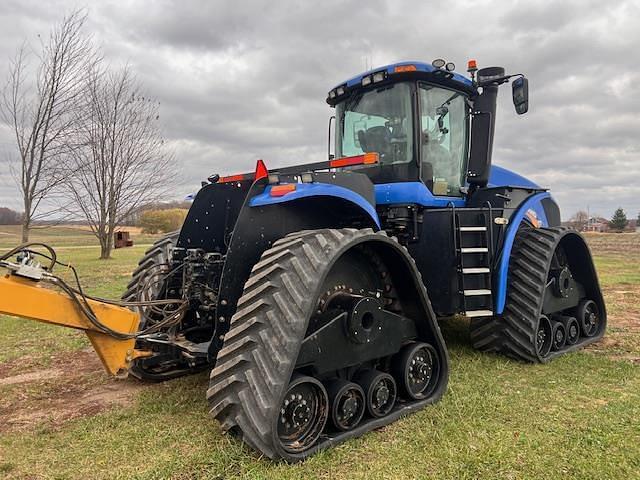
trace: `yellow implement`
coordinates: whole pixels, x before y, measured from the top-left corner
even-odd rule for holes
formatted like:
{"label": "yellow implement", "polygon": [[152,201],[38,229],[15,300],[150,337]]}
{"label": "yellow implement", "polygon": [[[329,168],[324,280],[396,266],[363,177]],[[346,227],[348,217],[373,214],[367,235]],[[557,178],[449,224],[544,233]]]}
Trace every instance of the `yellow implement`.
{"label": "yellow implement", "polygon": [[[15,275],[8,274],[0,279],[0,313],[4,314],[77,329],[84,330],[108,373],[112,375],[122,375],[127,373],[130,362],[136,358],[149,355],[149,352],[135,350],[135,339],[118,339],[96,330],[94,326],[68,295],[49,289],[34,281]],[[103,325],[119,332],[130,334],[138,331],[140,316],[129,309],[92,300],[87,300],[96,316]]]}

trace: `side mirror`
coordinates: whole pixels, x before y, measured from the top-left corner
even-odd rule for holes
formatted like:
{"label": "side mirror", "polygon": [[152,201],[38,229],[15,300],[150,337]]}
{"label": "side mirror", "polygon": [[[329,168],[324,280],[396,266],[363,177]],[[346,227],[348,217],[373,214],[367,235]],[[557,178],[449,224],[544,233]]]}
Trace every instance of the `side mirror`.
{"label": "side mirror", "polygon": [[528,79],[525,77],[520,77],[512,82],[512,93],[513,101],[517,114],[525,114],[528,110],[528,103],[529,99],[528,92]]}

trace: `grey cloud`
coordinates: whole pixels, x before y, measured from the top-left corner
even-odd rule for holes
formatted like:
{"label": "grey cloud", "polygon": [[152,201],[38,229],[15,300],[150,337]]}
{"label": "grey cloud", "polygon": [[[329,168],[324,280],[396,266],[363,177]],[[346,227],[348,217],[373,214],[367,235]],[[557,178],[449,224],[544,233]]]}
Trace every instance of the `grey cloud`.
{"label": "grey cloud", "polygon": [[[634,217],[640,208],[637,180],[640,176],[639,148],[640,66],[635,64],[636,45],[640,44],[640,6],[631,0],[609,4],[598,1],[544,2],[454,1],[445,3],[373,1],[287,2],[233,2],[189,1],[123,2],[111,0],[90,5],[88,27],[112,64],[130,63],[151,96],[161,101],[161,118],[181,171],[174,195],[178,199],[199,186],[200,179],[216,171],[223,173],[250,170],[258,157],[273,165],[283,165],[325,158],[327,121],[332,112],[324,102],[328,90],[366,67],[410,59],[430,61],[438,56],[455,61],[462,72],[467,58],[476,58],[481,66],[502,65],[510,72],[524,72],[530,79],[531,107],[527,116],[515,116],[507,87],[500,97],[494,161],[550,187],[567,217],[588,204],[607,216],[620,204]],[[72,1],[37,2],[33,0],[4,2],[0,7],[0,60],[8,57],[26,35],[32,42],[76,2]],[[0,205],[16,197],[7,176],[0,175]],[[10,141],[1,135],[0,144],[5,150]],[[0,75],[6,70],[6,62],[0,62]]]}

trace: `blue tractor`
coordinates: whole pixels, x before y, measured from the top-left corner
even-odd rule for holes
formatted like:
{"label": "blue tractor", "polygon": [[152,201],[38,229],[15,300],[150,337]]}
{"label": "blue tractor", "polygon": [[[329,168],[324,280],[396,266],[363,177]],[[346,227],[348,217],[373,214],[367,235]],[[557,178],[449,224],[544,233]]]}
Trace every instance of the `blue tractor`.
{"label": "blue tractor", "polygon": [[527,362],[544,362],[602,338],[606,325],[605,306],[589,250],[579,233],[561,227],[559,208],[547,190],[511,171],[491,165],[497,96],[500,85],[510,82],[516,111],[520,115],[528,110],[528,81],[523,75],[508,75],[499,67],[477,69],[473,60],[469,64],[469,78],[454,72],[454,65],[438,59],[431,64],[407,61],[375,69],[342,82],[330,91],[326,101],[334,110],[335,143],[327,161],[270,170],[259,160],[255,172],[227,177],[211,175],[197,194],[181,230],[159,241],[141,261],[124,297],[128,301],[180,300],[181,312],[169,316],[155,304],[139,309],[145,335],[137,336],[137,348],[151,353],[134,361],[132,373],[153,382],[212,367],[207,396],[212,414],[224,428],[270,458],[296,461],[334,444],[384,425],[440,399],[446,390],[449,369],[447,352],[438,323],[457,314],[470,318],[470,335],[475,348]]}

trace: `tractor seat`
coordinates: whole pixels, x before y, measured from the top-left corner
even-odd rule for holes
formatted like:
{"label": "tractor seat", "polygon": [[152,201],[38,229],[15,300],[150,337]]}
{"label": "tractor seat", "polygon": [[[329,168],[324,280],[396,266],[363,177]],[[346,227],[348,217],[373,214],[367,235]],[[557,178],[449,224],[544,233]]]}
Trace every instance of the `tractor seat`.
{"label": "tractor seat", "polygon": [[359,142],[363,152],[376,152],[380,155],[381,159],[390,151],[390,146],[391,134],[388,128],[384,126],[377,126],[369,128],[365,131],[360,129],[357,133]]}

